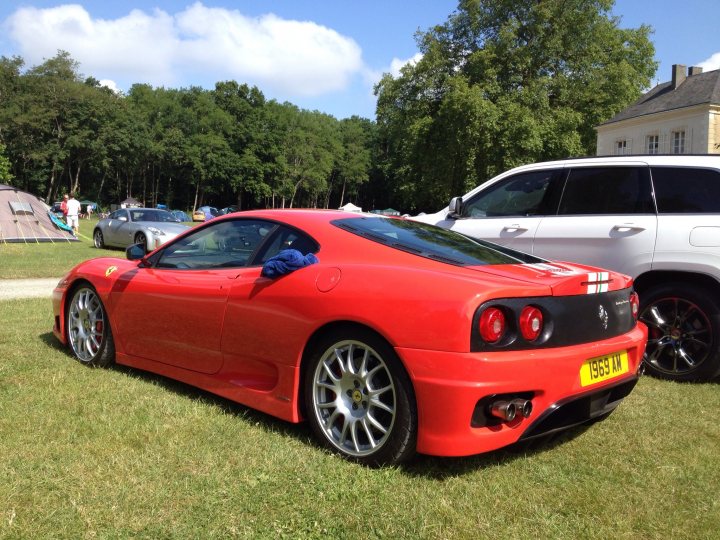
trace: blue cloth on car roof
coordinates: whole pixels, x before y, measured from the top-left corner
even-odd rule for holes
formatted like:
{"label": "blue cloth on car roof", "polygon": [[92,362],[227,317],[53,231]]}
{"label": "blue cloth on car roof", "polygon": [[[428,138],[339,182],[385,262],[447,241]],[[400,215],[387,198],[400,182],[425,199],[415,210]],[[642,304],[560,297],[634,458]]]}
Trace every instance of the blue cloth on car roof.
{"label": "blue cloth on car roof", "polygon": [[264,264],[261,274],[263,276],[272,278],[282,276],[309,265],[314,264],[319,262],[318,258],[312,253],[304,255],[299,251],[295,249],[288,249],[280,252],[275,256],[267,260]]}

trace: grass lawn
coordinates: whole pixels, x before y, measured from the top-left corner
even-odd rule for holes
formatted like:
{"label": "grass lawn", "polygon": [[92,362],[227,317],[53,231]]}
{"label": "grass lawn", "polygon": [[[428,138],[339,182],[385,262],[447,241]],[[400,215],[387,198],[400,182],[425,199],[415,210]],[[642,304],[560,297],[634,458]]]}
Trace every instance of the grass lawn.
{"label": "grass lawn", "polygon": [[92,242],[93,229],[98,219],[80,219],[80,242],[29,243],[31,244],[15,243],[0,244],[0,279],[61,277],[75,265],[85,260],[102,256],[119,256],[124,257],[124,250],[99,250],[94,248]]}
{"label": "grass lawn", "polygon": [[302,538],[668,538],[716,538],[720,527],[720,388],[718,384],[680,385],[645,377],[615,413],[605,421],[537,449],[516,453],[505,451],[462,459],[420,457],[404,467],[375,470],[355,465],[326,453],[313,442],[306,425],[291,425],[165,379],[125,368],[88,369],[60,348],[50,332],[52,314],[49,299],[0,301],[0,538],[204,538],[223,537]]}

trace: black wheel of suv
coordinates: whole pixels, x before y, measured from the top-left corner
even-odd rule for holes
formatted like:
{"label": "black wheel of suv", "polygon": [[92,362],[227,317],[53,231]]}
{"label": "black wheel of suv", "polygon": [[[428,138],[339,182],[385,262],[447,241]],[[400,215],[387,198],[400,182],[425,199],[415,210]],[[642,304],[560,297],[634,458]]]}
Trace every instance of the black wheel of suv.
{"label": "black wheel of suv", "polygon": [[415,451],[417,428],[417,412],[411,383],[405,370],[391,346],[374,333],[362,328],[356,328],[330,334],[320,341],[312,352],[304,379],[305,404],[309,423],[318,440],[329,448],[347,458],[372,466],[397,464],[409,458]]}
{"label": "black wheel of suv", "polygon": [[645,365],[649,373],[662,378],[679,381],[694,381],[711,379],[720,373],[720,307],[708,290],[697,286],[681,283],[669,283],[650,288],[641,294],[640,320],[648,326],[648,342],[644,358]]}

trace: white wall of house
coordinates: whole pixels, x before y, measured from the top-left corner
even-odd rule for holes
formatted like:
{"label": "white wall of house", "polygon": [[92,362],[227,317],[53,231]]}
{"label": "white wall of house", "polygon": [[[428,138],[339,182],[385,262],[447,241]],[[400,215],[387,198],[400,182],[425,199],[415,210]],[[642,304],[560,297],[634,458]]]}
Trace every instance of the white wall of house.
{"label": "white wall of house", "polygon": [[[707,105],[702,105],[647,115],[597,127],[597,155],[638,154],[658,153],[662,154],[679,153],[693,154],[720,153],[720,107]],[[657,141],[657,151],[655,151],[655,141]]]}
{"label": "white wall of house", "polygon": [[710,113],[710,118],[708,135],[709,137],[709,153],[720,153],[720,106],[712,106]]}

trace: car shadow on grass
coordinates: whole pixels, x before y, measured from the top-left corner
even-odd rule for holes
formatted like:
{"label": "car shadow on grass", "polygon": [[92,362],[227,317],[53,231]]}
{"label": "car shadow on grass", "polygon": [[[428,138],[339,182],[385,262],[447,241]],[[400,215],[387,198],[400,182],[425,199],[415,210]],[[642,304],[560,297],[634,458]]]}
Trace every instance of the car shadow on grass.
{"label": "car shadow on grass", "polygon": [[571,440],[580,436],[591,427],[591,422],[572,427],[557,433],[514,444],[497,450],[471,456],[455,457],[445,457],[418,455],[411,461],[402,467],[408,475],[422,477],[440,481],[447,480],[478,471],[505,465],[514,461],[553,450]]}
{"label": "car shadow on grass", "polygon": [[[447,480],[484,469],[505,465],[516,460],[553,450],[567,442],[581,435],[592,426],[589,422],[557,433],[482,454],[460,457],[440,457],[418,454],[406,463],[399,466],[399,470],[412,477],[422,477],[440,481]],[[117,364],[113,364],[109,369],[122,374],[129,378],[142,380],[161,387],[178,395],[216,407],[224,412],[251,423],[274,435],[291,437],[322,452],[330,452],[322,448],[305,422],[297,424],[291,423],[182,382],[149,372]],[[54,349],[63,352],[71,361],[78,362],[71,352],[58,341],[51,332],[40,335],[41,340]]]}

